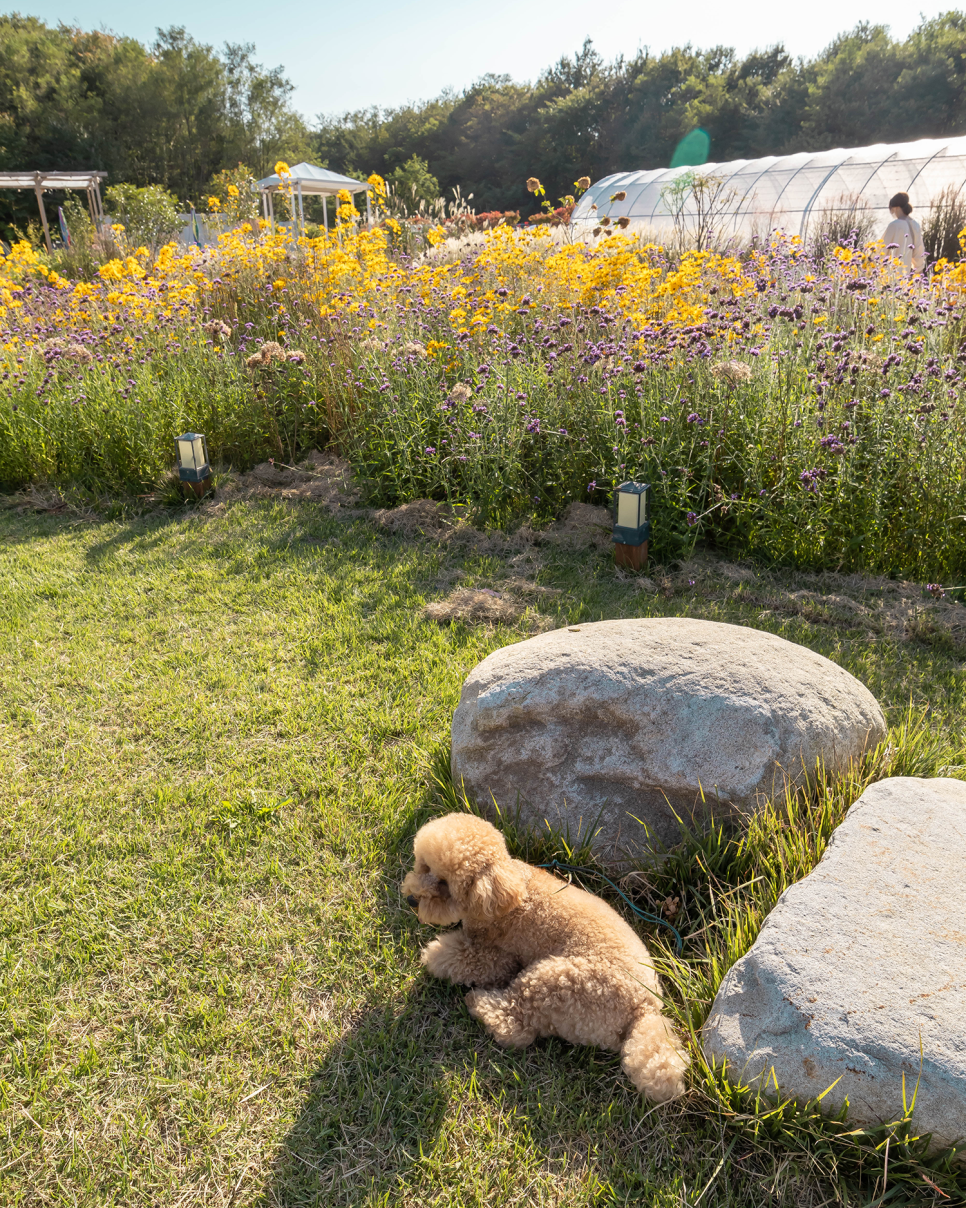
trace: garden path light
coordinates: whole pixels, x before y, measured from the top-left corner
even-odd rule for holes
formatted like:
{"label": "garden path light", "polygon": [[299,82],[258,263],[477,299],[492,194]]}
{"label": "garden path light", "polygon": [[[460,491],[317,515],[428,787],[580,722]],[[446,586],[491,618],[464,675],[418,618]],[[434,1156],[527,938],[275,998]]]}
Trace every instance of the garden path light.
{"label": "garden path light", "polygon": [[199,498],[207,491],[211,477],[211,470],[208,459],[205,435],[199,433],[187,432],[177,438],[179,478],[183,482],[190,484],[193,491]]}
{"label": "garden path light", "polygon": [[616,488],[614,500],[614,522],[613,535],[615,564],[637,570],[643,569],[647,563],[650,528],[650,485],[629,481]]}

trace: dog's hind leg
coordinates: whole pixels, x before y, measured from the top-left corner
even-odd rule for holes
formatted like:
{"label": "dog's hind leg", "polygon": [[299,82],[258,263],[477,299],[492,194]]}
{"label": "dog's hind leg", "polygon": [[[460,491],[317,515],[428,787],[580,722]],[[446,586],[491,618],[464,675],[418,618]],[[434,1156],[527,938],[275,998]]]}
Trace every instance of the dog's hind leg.
{"label": "dog's hind leg", "polygon": [[525,1047],[534,1041],[540,1033],[523,1006],[514,998],[511,990],[474,990],[464,997],[471,1015],[478,1020],[496,1041],[502,1047]]}
{"label": "dog's hind leg", "polygon": [[[481,1022],[500,1045],[511,1047],[523,1047],[539,1036],[557,1036],[573,1042],[601,1044],[613,1048],[619,1047],[619,1026],[616,1019],[601,1018],[599,995],[592,1003],[588,1003],[588,964],[583,958],[546,957],[529,966],[503,991],[475,991],[465,997],[471,1014]],[[589,1029],[580,1027],[581,1018],[593,1019]]]}
{"label": "dog's hind leg", "polygon": [[508,953],[491,945],[479,943],[470,938],[464,930],[457,930],[444,934],[427,945],[421,952],[421,961],[433,976],[448,979],[459,984],[483,987],[494,987],[505,986],[520,969],[520,963]]}

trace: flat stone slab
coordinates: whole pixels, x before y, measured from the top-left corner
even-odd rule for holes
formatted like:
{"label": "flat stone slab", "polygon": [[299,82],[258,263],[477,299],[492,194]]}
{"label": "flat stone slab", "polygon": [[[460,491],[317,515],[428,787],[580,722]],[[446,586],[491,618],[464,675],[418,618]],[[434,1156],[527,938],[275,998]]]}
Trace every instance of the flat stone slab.
{"label": "flat stone slab", "polygon": [[749,809],[815,770],[818,759],[834,774],[886,735],[882,711],[871,693],[844,669],[810,650],[758,629],[685,618],[644,618],[582,624],[544,634],[494,652],[468,675],[452,725],[453,778],[485,809],[495,801],[503,811],[545,834],[547,824],[576,838],[590,836],[600,858],[616,865],[649,851],[653,838],[672,843],[680,837],[679,818]]}
{"label": "flat stone slab", "polygon": [[913,1121],[921,1133],[932,1132],[937,1145],[950,1145],[966,1137],[966,782],[948,778],[927,779],[898,777],[872,784],[851,808],[814,871],[783,894],[748,953],[734,965],[723,980],[702,1034],[707,1056],[728,1059],[732,1075],[749,1084],[773,1071],[783,1095],[812,1100],[839,1079],[822,1104],[839,1110],[847,1098],[850,1118],[859,1123],[888,1122],[903,1114],[903,1074],[908,1102],[920,1078]]}

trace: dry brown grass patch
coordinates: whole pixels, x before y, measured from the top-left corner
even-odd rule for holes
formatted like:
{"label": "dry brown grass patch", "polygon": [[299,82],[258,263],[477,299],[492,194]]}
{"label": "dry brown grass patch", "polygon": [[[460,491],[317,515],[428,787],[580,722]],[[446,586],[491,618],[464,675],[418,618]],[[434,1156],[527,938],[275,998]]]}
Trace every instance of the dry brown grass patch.
{"label": "dry brown grass patch", "polygon": [[234,476],[226,483],[218,487],[215,501],[259,498],[281,498],[295,501],[308,500],[319,502],[333,509],[354,506],[359,493],[352,485],[352,476],[350,466],[336,455],[312,450],[298,467],[274,461],[267,461],[256,466],[248,472]]}
{"label": "dry brown grass patch", "polygon": [[457,621],[464,621],[472,623],[511,623],[519,618],[524,610],[521,603],[492,589],[484,588],[457,588],[444,599],[427,604],[421,613],[425,618],[442,624]]}

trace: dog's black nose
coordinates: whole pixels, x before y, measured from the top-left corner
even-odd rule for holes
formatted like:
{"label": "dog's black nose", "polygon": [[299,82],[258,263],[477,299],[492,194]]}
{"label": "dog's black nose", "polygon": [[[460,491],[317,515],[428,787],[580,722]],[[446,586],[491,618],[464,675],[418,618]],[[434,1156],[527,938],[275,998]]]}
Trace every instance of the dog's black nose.
{"label": "dog's black nose", "polygon": [[419,902],[418,898],[414,895],[408,895],[407,900],[408,904],[413,907],[417,907]]}

